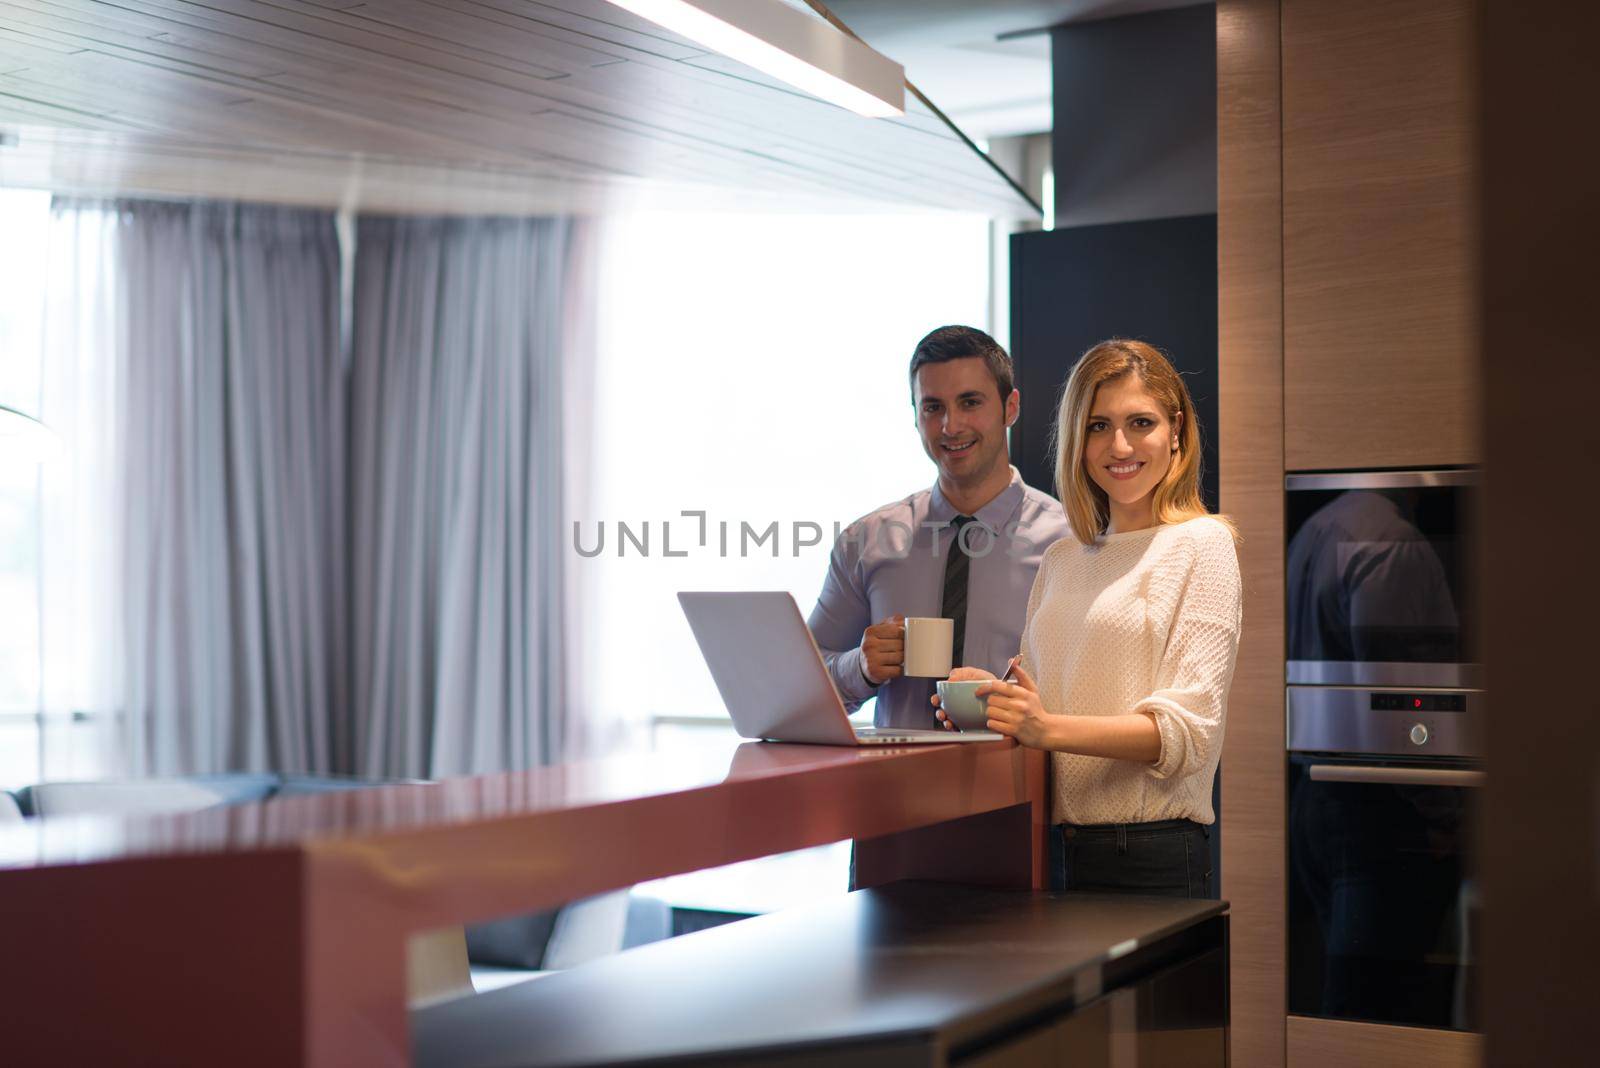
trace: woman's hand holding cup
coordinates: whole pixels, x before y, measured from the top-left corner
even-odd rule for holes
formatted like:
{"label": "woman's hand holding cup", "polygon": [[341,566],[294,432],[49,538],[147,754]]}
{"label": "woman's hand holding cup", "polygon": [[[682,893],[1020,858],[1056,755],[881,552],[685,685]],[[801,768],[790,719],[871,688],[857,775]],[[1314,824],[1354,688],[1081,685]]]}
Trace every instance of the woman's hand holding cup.
{"label": "woman's hand holding cup", "polygon": [[985,698],[989,729],[1016,739],[1022,745],[1034,748],[1046,748],[1054,717],[1044,710],[1035,682],[1020,664],[1016,662],[1011,671],[1015,682],[999,681],[980,687],[976,695]]}
{"label": "woman's hand holding cup", "polygon": [[[997,678],[993,673],[980,668],[963,666],[955,669],[951,672],[948,681],[953,682],[993,680]],[[944,710],[940,706],[940,696],[936,694],[930,699],[936,710],[936,718],[944,729],[954,731],[959,729],[952,723]]]}

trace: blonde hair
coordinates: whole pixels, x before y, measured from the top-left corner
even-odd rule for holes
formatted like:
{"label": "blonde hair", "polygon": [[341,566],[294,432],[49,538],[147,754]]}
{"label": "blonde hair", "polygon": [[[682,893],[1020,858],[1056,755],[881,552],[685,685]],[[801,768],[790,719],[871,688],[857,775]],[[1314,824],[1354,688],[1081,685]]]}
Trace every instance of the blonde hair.
{"label": "blonde hair", "polygon": [[[1083,456],[1091,405],[1099,385],[1132,374],[1165,411],[1169,421],[1178,422],[1179,446],[1163,479],[1154,491],[1153,512],[1157,524],[1175,523],[1210,514],[1199,492],[1202,463],[1200,431],[1192,399],[1179,373],[1158,349],[1141,341],[1117,338],[1098,343],[1083,354],[1071,374],[1062,395],[1053,435],[1056,445],[1056,490],[1077,539],[1091,545],[1106,530],[1110,518],[1108,496],[1086,473]],[[1220,520],[1237,536],[1231,522],[1219,516]]]}

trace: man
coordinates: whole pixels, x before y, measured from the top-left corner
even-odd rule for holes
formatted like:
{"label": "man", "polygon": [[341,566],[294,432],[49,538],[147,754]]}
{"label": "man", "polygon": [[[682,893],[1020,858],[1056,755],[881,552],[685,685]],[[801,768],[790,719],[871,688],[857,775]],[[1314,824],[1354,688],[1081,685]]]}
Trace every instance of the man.
{"label": "man", "polygon": [[922,446],[939,471],[935,486],[880,508],[852,524],[835,542],[825,585],[808,622],[838,689],[851,712],[876,693],[875,726],[938,728],[930,700],[936,680],[904,676],[904,618],[925,616],[955,619],[952,666],[980,666],[999,675],[1018,650],[1029,594],[1044,551],[1069,529],[1060,503],[1025,484],[1008,461],[1006,429],[1016,419],[1019,401],[1009,357],[989,335],[968,326],[944,326],[926,335],[915,348],[909,370],[912,399]]}

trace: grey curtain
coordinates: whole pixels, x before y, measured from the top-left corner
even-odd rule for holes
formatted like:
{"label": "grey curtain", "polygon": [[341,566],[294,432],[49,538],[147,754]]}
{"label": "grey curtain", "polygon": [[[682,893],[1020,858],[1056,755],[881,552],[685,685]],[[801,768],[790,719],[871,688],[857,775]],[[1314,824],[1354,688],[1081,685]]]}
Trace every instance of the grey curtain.
{"label": "grey curtain", "polygon": [[347,718],[345,592],[343,583],[345,395],[339,331],[340,256],[332,213],[222,204],[121,202],[114,205],[118,337],[114,362],[117,629],[122,645],[112,660],[131,773],[168,774],[227,770],[330,771],[352,764]]}
{"label": "grey curtain", "polygon": [[356,766],[364,774],[443,776],[524,768],[561,757],[567,732],[564,621],[569,609],[563,564],[564,353],[576,302],[569,272],[580,245],[570,221],[545,219],[363,217],[358,220],[354,282],[349,456],[352,704]]}

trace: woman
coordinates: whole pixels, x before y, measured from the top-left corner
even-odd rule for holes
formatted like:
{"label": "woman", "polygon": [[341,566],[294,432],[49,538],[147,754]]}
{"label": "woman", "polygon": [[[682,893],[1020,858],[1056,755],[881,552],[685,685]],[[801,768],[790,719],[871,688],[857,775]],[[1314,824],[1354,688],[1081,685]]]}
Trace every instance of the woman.
{"label": "woman", "polygon": [[[1209,850],[1212,786],[1223,738],[1225,700],[1236,658],[1240,621],[1240,580],[1231,524],[1208,514],[1199,492],[1200,438],[1193,403],[1181,378],[1161,352],[1142,342],[1114,339],[1090,348],[1072,372],[1058,412],[1056,483],[1075,537],[1064,538],[1046,551],[1030,596],[1019,662],[1013,674],[977,691],[988,699],[989,728],[1052,754],[1051,886],[1056,889],[1131,892],[1196,897],[1215,897]],[[981,669],[961,668],[951,678],[995,678]]]}

